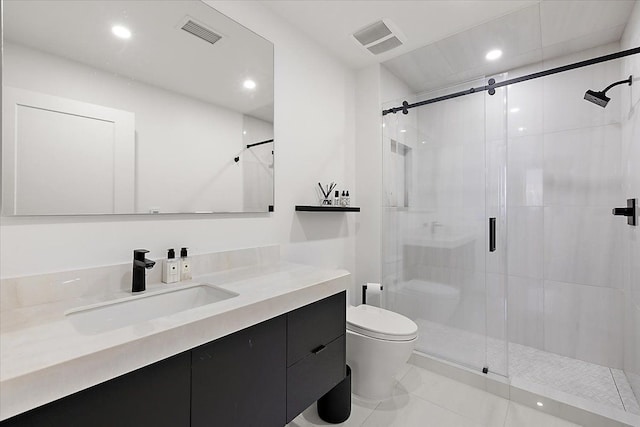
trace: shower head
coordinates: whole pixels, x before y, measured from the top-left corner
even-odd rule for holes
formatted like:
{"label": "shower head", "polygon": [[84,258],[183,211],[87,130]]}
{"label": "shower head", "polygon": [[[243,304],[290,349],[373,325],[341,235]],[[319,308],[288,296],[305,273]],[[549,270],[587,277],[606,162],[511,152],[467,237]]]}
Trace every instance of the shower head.
{"label": "shower head", "polygon": [[598,92],[591,90],[587,90],[584,96],[584,99],[591,102],[604,108],[610,100],[610,98],[606,96],[604,92]]}
{"label": "shower head", "polygon": [[606,96],[606,92],[613,87],[618,85],[627,83],[628,85],[632,85],[632,75],[628,79],[616,82],[606,87],[603,91],[599,91],[587,90],[584,96],[584,99],[604,108],[610,100],[610,98]]}

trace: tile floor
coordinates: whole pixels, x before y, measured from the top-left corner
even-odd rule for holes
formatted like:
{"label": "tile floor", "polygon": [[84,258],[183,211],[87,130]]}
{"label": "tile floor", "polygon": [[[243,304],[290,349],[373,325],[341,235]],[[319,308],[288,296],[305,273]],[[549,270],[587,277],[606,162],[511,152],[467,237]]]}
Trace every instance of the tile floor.
{"label": "tile floor", "polygon": [[[347,426],[380,427],[543,427],[569,427],[577,425],[529,408],[424,369],[408,364],[398,376],[396,386],[391,397],[382,401],[366,401],[352,395],[352,410],[350,418],[340,425]],[[325,426],[330,424],[319,419],[315,403],[290,423],[288,427]]]}
{"label": "tile floor", "polygon": [[[640,407],[623,371],[517,344],[508,343],[508,372],[510,378],[521,378],[530,382],[550,387],[558,391],[634,414],[640,415]],[[481,366],[486,357],[487,364],[493,372],[504,374],[506,362],[505,341],[486,337],[482,335],[424,320],[417,319],[421,334],[415,348],[427,354],[433,354],[445,360],[459,360],[462,356],[467,364]]]}

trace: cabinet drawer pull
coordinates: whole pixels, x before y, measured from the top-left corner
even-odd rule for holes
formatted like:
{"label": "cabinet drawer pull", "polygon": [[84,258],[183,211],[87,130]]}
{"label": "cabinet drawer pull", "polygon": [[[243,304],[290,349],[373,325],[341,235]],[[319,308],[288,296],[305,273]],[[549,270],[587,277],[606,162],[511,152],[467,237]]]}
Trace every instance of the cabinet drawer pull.
{"label": "cabinet drawer pull", "polygon": [[325,345],[321,345],[313,350],[312,349],[312,353],[316,355],[320,353],[321,352],[326,349],[326,347]]}

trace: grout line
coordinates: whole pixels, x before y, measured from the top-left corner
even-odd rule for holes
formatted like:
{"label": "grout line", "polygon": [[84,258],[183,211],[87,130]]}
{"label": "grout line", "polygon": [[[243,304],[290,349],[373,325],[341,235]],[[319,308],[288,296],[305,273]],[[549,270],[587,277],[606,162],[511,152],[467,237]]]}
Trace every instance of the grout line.
{"label": "grout line", "polygon": [[[467,420],[477,422],[477,419],[465,414],[436,402],[408,390],[407,393],[410,397],[423,401],[447,411]],[[424,368],[419,368],[424,370],[453,382],[458,386],[463,386],[463,388],[469,388],[475,390],[480,393],[488,395],[507,402],[507,411],[505,411],[505,423],[510,400],[493,394],[483,389],[477,388],[458,380],[448,377]],[[422,380],[421,384],[426,384]]]}
{"label": "grout line", "polygon": [[389,398],[378,401],[378,402],[373,409],[365,418],[360,425],[360,427],[364,427],[366,423],[371,417],[375,412],[385,401],[393,399],[394,396],[392,391],[392,395]]}
{"label": "grout line", "polygon": [[399,384],[400,384],[403,379],[409,374],[409,372],[413,370],[415,365],[412,364],[408,362],[407,361],[406,365],[409,365],[409,369],[404,373],[400,379],[396,379],[396,383]]}
{"label": "grout line", "polygon": [[544,120],[543,122],[541,130],[533,132],[515,135],[508,136],[508,140],[516,140],[520,138],[533,137],[543,137],[547,135],[551,135],[556,134],[567,132],[574,132],[604,127],[613,126],[622,126],[622,121],[617,121],[593,125],[580,126],[553,130],[544,130]]}
{"label": "grout line", "polygon": [[624,400],[622,397],[616,381],[612,371],[611,368],[608,368],[611,375],[612,379],[620,400],[622,404],[624,411],[627,411],[624,401]]}
{"label": "grout line", "polygon": [[507,427],[507,423],[508,415],[512,407],[512,403],[510,399],[508,404],[506,413],[505,414],[505,418],[503,423],[503,427]]}
{"label": "grout line", "polygon": [[381,405],[382,401],[378,403],[374,408],[365,418],[360,425],[360,427],[364,427],[366,423],[371,417],[380,405]]}
{"label": "grout line", "polygon": [[440,404],[418,395],[411,392],[409,392],[408,395],[420,401],[426,402],[441,409],[456,415],[466,420],[477,422],[477,419],[475,419]]}

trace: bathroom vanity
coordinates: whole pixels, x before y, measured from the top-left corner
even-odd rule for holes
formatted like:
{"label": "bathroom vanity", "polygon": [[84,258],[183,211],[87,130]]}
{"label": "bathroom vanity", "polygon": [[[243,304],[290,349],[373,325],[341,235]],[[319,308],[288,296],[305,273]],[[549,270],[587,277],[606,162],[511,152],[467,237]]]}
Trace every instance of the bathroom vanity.
{"label": "bathroom vanity", "polygon": [[201,426],[283,426],[341,381],[345,375],[345,291],[158,362],[48,404],[3,422],[1,426],[136,426],[147,425],[156,427]]}
{"label": "bathroom vanity", "polygon": [[[345,290],[350,280],[348,272],[323,270],[294,264],[280,263],[269,266],[250,266],[205,276],[207,282],[236,293],[235,297],[211,304],[108,331],[86,332],[70,326],[68,317],[2,334],[2,375],[0,379],[2,426],[46,425],[51,426],[129,426],[283,426],[341,381],[345,375]],[[31,353],[37,348],[42,349],[40,354]]]}

